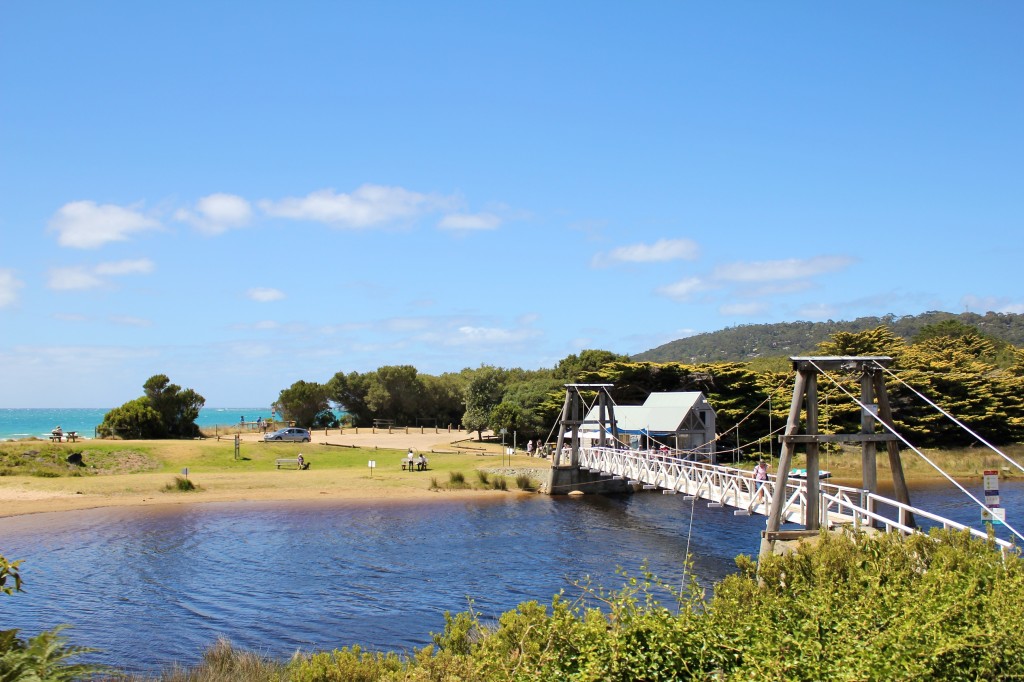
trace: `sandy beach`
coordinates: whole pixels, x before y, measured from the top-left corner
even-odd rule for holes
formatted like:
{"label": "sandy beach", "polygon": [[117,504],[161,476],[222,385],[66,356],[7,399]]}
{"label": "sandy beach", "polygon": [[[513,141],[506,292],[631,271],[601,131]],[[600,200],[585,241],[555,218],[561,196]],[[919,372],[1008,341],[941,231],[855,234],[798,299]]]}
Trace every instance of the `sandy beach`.
{"label": "sandy beach", "polygon": [[[163,490],[175,475],[166,472],[49,478],[30,476],[0,476],[0,517],[46,512],[70,511],[107,506],[140,506],[215,502],[340,499],[378,504],[421,500],[463,498],[526,493],[508,491],[431,489],[431,478],[447,482],[447,472],[443,476],[425,472],[402,472],[400,465],[402,454],[409,449],[426,454],[433,462],[454,460],[469,476],[476,468],[501,469],[500,446],[482,444],[465,432],[427,429],[394,430],[366,429],[312,431],[312,445],[380,449],[377,469],[319,468],[314,464],[308,472],[289,469],[250,472],[196,471],[189,476],[199,487],[200,491],[184,493]],[[519,454],[510,461],[513,468],[547,469],[548,461]],[[243,448],[258,449],[264,447],[261,433],[247,432],[239,435]],[[202,447],[201,443],[217,443],[216,438],[197,443],[183,443],[191,448]],[[233,441],[234,433],[222,435],[220,442]]]}

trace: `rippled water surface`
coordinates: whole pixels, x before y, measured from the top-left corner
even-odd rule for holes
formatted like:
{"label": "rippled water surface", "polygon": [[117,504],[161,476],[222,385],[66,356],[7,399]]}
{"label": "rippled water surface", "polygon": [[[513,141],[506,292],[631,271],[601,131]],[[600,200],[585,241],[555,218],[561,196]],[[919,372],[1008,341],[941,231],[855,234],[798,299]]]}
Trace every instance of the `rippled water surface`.
{"label": "rippled water surface", "polygon": [[[578,594],[571,582],[588,575],[607,588],[620,586],[619,565],[634,574],[646,558],[655,574],[678,585],[689,538],[697,575],[710,582],[732,571],[735,554],[756,554],[764,517],[734,517],[732,511],[684,501],[681,496],[642,494],[613,498],[565,498],[496,496],[494,500],[462,502],[445,499],[430,503],[391,504],[370,508],[339,503],[246,503],[107,509],[0,519],[0,553],[23,560],[26,593],[0,601],[0,628],[19,627],[29,634],[66,622],[74,627],[67,633],[74,643],[101,649],[92,659],[132,670],[154,670],[173,662],[194,663],[205,647],[223,636],[236,645],[280,657],[302,650],[358,644],[381,649],[405,649],[430,643],[430,634],[443,628],[443,611],[465,611],[469,598],[485,616],[495,616],[528,599],[547,603],[560,588]],[[930,494],[937,504],[972,522],[978,514],[938,488],[915,499],[921,505]],[[1021,489],[1003,491],[1008,506],[1021,497]]]}

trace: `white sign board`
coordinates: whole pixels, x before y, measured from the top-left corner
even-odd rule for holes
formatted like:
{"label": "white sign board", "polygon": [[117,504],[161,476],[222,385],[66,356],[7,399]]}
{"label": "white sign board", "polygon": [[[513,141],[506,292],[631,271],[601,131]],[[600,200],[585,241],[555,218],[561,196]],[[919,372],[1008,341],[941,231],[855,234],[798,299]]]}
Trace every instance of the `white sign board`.
{"label": "white sign board", "polygon": [[376,467],[376,461],[374,460],[369,460],[368,465],[370,469],[372,469]]}
{"label": "white sign board", "polygon": [[996,523],[1001,523],[1005,521],[1006,512],[1005,508],[998,507],[992,508],[982,509],[981,516],[982,521]]}

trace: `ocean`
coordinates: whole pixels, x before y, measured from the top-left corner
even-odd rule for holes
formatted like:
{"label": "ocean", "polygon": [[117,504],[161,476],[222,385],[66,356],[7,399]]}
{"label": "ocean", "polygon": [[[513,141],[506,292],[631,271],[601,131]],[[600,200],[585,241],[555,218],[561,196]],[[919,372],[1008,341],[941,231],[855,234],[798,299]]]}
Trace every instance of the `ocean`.
{"label": "ocean", "polygon": [[[77,431],[80,436],[86,438],[94,437],[96,428],[103,420],[104,415],[112,408],[0,408],[0,441],[33,437],[48,438],[51,432],[59,424],[64,432]],[[203,407],[196,423],[202,428],[211,428],[218,425],[236,425],[244,416],[244,421],[256,421],[259,417],[270,419],[272,415],[271,408],[237,407],[213,408]]]}

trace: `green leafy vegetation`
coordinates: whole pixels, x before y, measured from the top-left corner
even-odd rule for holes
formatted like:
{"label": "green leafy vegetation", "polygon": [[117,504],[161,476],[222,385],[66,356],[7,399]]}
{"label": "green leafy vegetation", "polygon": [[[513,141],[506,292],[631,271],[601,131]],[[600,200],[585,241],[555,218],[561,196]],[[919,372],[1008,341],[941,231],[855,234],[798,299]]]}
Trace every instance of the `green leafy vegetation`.
{"label": "green leafy vegetation", "polygon": [[357,646],[325,652],[298,653],[288,661],[274,662],[219,641],[195,669],[170,671],[156,678],[163,681],[212,680],[329,682],[345,680],[418,681],[439,680],[520,681],[819,680],[1003,680],[1024,677],[1024,659],[1018,647],[1024,632],[1024,564],[1018,554],[1003,556],[990,543],[953,531],[935,531],[929,536],[825,534],[787,554],[767,557],[758,566],[746,556],[737,558],[738,572],[716,584],[710,596],[692,577],[682,586],[665,584],[642,568],[639,576],[625,576],[621,589],[611,591],[580,582],[577,596],[555,595],[549,606],[529,601],[491,621],[472,608],[459,614],[446,613],[444,632],[433,634],[433,645],[408,653],[366,651]]}
{"label": "green leafy vegetation", "polygon": [[892,315],[862,317],[851,321],[799,322],[743,325],[676,340],[633,356],[636,361],[692,363],[726,361],[740,362],[765,357],[784,358],[788,356],[810,354],[816,347],[838,333],[858,333],[884,326],[890,329],[896,337],[908,342],[920,337],[927,327],[945,334],[953,327],[942,329],[943,325],[957,325],[971,328],[1005,345],[1024,346],[1024,315],[1011,313],[966,313],[956,314],[938,311],[931,311],[919,315],[897,317]]}
{"label": "green leafy vegetation", "polygon": [[199,487],[191,480],[182,476],[177,476],[172,483],[167,484],[164,489],[165,491],[190,492],[199,490]]}
{"label": "green leafy vegetation", "polygon": [[144,385],[144,395],[128,402],[108,412],[97,429],[100,436],[137,439],[192,438],[200,435],[200,429],[195,423],[206,400],[192,389],[182,389],[179,385],[171,384],[168,376],[160,374],[149,378]]}

